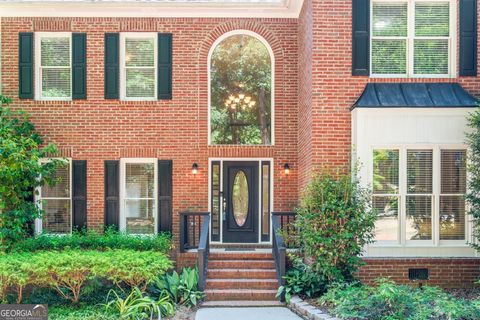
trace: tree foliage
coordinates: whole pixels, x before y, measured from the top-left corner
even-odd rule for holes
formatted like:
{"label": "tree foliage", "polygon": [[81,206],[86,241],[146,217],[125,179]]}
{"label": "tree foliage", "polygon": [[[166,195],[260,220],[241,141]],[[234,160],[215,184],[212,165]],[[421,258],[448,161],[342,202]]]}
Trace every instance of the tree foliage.
{"label": "tree foliage", "polygon": [[5,245],[26,237],[28,233],[28,226],[36,218],[41,217],[41,212],[32,200],[34,189],[42,185],[54,183],[53,173],[63,162],[56,160],[46,163],[41,163],[40,159],[56,152],[55,146],[51,144],[42,147],[42,140],[25,113],[13,111],[7,107],[11,100],[0,95],[0,213],[0,245]]}
{"label": "tree foliage", "polygon": [[[469,205],[469,209],[468,213],[472,216],[473,220],[474,228],[473,234],[476,239],[480,239],[480,110],[477,110],[471,114],[468,120],[471,131],[467,136],[468,143],[470,152],[468,166],[469,175],[468,184],[468,190],[466,198]],[[471,246],[480,252],[480,245],[477,243],[471,243]]]}

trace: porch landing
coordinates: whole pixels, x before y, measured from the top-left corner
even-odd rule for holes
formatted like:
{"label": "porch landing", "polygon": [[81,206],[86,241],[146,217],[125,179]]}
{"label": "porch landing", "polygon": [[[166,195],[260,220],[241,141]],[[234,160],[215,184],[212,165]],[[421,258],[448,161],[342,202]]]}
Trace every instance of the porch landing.
{"label": "porch landing", "polygon": [[195,320],[226,320],[224,319],[233,320],[257,319],[266,320],[303,320],[301,318],[287,308],[285,307],[276,307],[258,308],[252,307],[254,308],[201,308],[197,311]]}

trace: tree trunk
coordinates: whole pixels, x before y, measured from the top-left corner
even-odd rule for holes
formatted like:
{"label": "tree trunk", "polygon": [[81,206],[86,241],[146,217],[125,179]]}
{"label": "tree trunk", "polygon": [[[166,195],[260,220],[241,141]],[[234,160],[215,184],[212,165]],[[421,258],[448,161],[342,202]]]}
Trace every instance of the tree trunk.
{"label": "tree trunk", "polygon": [[268,130],[267,122],[266,118],[265,97],[265,89],[262,87],[259,92],[259,115],[260,127],[262,142],[262,144],[270,144],[270,136]]}

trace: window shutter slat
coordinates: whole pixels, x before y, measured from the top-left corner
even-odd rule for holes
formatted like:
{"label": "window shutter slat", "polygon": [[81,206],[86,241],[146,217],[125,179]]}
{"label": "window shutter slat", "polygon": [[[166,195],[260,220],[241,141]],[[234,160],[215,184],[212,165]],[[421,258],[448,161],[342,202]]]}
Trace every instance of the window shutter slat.
{"label": "window shutter slat", "polygon": [[107,227],[112,226],[119,227],[119,160],[106,160],[104,166],[104,187],[105,197],[104,201],[105,211],[105,226]]}
{"label": "window shutter slat", "polygon": [[33,81],[34,77],[33,64],[33,56],[34,44],[33,33],[19,33],[19,99],[34,99],[34,86]]}
{"label": "window shutter slat", "polygon": [[168,33],[159,33],[158,36],[158,86],[158,99],[172,99],[172,34]]}
{"label": "window shutter slat", "polygon": [[105,38],[104,69],[104,95],[105,99],[119,99],[119,33],[106,33]]}
{"label": "window shutter slat", "polygon": [[158,220],[159,222],[158,231],[172,231],[172,160],[159,160],[158,163]]}
{"label": "window shutter slat", "polygon": [[353,35],[352,44],[352,76],[369,76],[369,54],[370,50],[369,46],[370,38],[369,30],[370,20],[370,0],[352,0],[352,37]]}
{"label": "window shutter slat", "polygon": [[461,76],[477,76],[477,0],[460,0],[460,55],[459,63],[460,67],[459,74]]}
{"label": "window shutter slat", "polygon": [[87,160],[72,160],[72,175],[73,179],[72,184],[73,222],[73,229],[80,229],[87,227]]}
{"label": "window shutter slat", "polygon": [[87,95],[86,88],[87,87],[86,80],[86,33],[72,33],[72,83],[73,81],[72,90],[72,99],[86,99]]}

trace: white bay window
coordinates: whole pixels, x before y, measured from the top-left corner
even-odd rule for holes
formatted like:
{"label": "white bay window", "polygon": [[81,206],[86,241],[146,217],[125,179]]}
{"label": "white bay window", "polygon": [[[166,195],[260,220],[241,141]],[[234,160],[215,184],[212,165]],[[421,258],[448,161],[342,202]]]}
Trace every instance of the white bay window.
{"label": "white bay window", "polygon": [[371,76],[384,77],[443,77],[454,76],[455,56],[455,9],[456,1],[446,0],[372,0],[371,5]]}
{"label": "white bay window", "polygon": [[157,159],[121,159],[121,212],[120,229],[128,233],[137,234],[153,234],[157,232]]}
{"label": "white bay window", "polygon": [[157,33],[122,33],[120,38],[121,42],[121,55],[120,53],[121,65],[120,71],[121,75],[121,98],[124,100],[155,100],[157,96]]}
{"label": "white bay window", "polygon": [[463,147],[455,148],[444,148],[440,146],[435,146],[418,149],[413,147],[402,146],[395,148],[373,148],[373,207],[379,215],[376,225],[376,240],[379,244],[408,245],[437,245],[459,243],[465,244],[466,234],[465,200],[466,186],[466,151]]}

